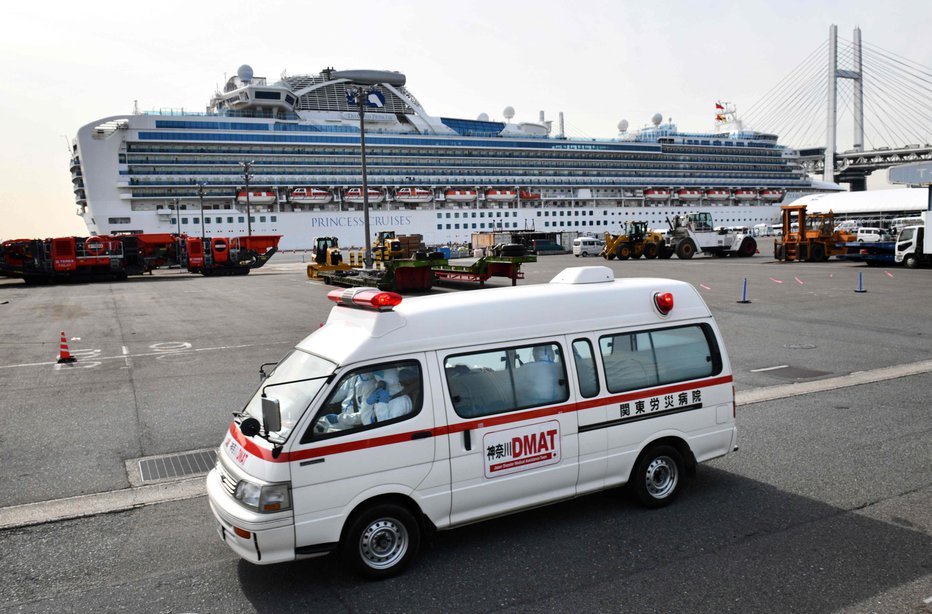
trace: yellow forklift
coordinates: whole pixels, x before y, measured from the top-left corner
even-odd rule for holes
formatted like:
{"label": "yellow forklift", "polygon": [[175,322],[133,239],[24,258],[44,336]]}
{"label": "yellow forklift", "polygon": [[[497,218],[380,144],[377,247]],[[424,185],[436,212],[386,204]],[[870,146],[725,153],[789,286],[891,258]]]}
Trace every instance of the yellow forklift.
{"label": "yellow forklift", "polygon": [[848,248],[844,244],[855,240],[855,235],[836,230],[833,213],[807,214],[806,205],[785,205],[781,207],[782,212],[783,232],[782,236],[775,239],[774,250],[774,259],[787,262],[795,261],[821,262],[831,257],[847,254]]}

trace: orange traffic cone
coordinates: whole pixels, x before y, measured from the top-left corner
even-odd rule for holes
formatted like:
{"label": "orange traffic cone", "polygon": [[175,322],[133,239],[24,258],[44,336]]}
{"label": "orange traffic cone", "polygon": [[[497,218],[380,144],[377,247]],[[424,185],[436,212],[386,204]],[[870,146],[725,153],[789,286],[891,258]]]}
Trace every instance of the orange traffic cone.
{"label": "orange traffic cone", "polygon": [[70,354],[67,342],[64,331],[61,331],[60,349],[60,353],[57,362],[60,363],[71,363],[76,362],[76,358]]}

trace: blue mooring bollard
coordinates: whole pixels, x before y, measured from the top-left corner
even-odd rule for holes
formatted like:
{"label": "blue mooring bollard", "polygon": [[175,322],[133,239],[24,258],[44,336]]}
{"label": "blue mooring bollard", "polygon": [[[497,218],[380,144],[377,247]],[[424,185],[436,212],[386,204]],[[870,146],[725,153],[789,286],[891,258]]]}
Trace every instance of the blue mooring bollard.
{"label": "blue mooring bollard", "polygon": [[863,285],[862,272],[859,272],[858,284],[858,288],[853,291],[856,293],[863,293],[867,292],[863,287]]}
{"label": "blue mooring bollard", "polygon": [[736,303],[742,304],[746,304],[752,302],[747,299],[747,279],[745,276],[743,284],[742,299]]}

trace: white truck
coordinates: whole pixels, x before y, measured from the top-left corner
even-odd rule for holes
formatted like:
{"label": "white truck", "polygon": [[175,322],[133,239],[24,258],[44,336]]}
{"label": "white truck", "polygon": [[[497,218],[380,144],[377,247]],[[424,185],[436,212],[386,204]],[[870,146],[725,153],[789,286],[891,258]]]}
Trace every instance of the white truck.
{"label": "white truck", "polygon": [[676,215],[670,223],[670,229],[664,239],[666,253],[675,253],[679,259],[690,259],[697,251],[717,256],[735,255],[745,257],[753,256],[757,251],[756,240],[747,232],[734,232],[723,228],[716,231],[710,212],[693,212],[682,216]]}
{"label": "white truck", "polygon": [[932,263],[932,231],[930,233],[928,212],[923,212],[920,219],[921,224],[903,227],[896,238],[894,259],[896,263],[901,263],[908,268],[916,268],[921,265]]}

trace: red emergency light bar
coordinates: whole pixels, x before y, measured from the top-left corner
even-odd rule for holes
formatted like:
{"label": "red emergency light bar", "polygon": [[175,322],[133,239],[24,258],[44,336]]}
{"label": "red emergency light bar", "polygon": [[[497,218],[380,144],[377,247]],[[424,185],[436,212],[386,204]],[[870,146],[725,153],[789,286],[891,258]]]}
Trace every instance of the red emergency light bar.
{"label": "red emergency light bar", "polygon": [[653,296],[656,309],[663,315],[668,315],[673,308],[674,304],[673,294],[669,292],[656,292]]}
{"label": "red emergency light bar", "polygon": [[352,288],[344,290],[333,290],[327,294],[327,298],[340,305],[370,309],[381,311],[391,311],[393,307],[402,302],[402,296],[393,292],[381,291],[376,288],[365,287],[361,288]]}

